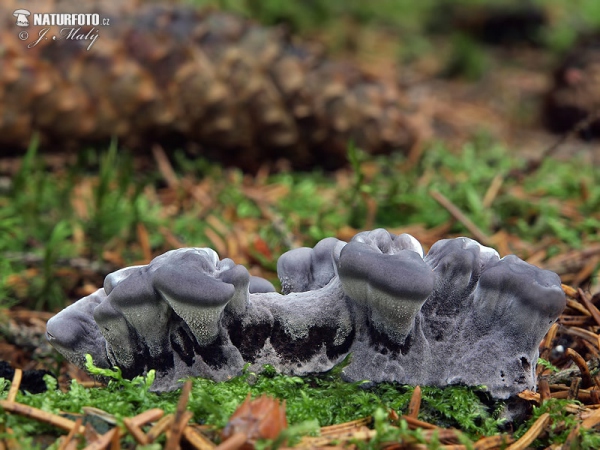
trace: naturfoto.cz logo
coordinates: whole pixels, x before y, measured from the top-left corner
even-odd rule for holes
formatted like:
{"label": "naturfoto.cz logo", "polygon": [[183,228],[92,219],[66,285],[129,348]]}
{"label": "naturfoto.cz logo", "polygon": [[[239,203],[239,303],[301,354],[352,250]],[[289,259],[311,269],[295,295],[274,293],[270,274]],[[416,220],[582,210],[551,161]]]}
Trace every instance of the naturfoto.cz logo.
{"label": "naturfoto.cz logo", "polygon": [[[100,14],[90,14],[92,13],[82,14],[74,13],[70,14],[60,13],[33,13],[33,26],[96,26],[100,25]],[[23,27],[29,26],[29,21],[28,16],[32,15],[28,10],[21,9],[14,11],[13,15],[17,17],[16,24]]]}
{"label": "naturfoto.cz logo", "polygon": [[[45,27],[39,30],[36,40],[27,45],[28,49],[34,47],[44,40],[69,40],[88,41],[87,51],[92,47],[99,35],[99,31],[96,27],[102,25],[104,26],[109,25],[109,18],[101,18],[99,14],[91,13],[33,13],[24,9],[17,9],[13,14],[16,18],[16,25],[20,27],[38,26]],[[29,31],[22,31],[18,33],[19,39],[26,41],[29,37]],[[62,27],[57,34],[49,35],[50,27]],[[82,26],[94,27],[85,31],[80,30]]]}

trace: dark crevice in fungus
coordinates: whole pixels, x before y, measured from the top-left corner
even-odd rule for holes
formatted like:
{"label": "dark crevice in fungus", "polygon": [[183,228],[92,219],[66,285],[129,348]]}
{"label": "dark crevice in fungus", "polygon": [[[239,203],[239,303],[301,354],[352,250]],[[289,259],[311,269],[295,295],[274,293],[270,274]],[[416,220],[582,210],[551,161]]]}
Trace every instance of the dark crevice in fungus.
{"label": "dark crevice in fungus", "polygon": [[264,323],[260,323],[244,325],[242,321],[238,318],[234,318],[227,326],[228,335],[232,343],[240,352],[244,360],[248,362],[254,362],[260,351],[264,346],[267,339],[272,334],[272,327],[268,324]]}
{"label": "dark crevice in fungus", "polygon": [[405,355],[409,353],[414,339],[412,333],[408,334],[402,343],[400,344],[393,340],[373,326],[368,327],[369,333],[369,345],[378,352],[393,358],[399,355]]}

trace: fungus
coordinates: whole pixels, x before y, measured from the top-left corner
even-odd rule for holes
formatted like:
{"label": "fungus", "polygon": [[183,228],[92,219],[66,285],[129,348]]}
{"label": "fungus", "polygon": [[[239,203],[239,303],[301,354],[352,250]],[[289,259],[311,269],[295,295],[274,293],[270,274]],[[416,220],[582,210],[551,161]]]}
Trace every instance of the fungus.
{"label": "fungus", "polygon": [[250,276],[247,270],[229,259],[220,260],[214,250],[194,248],[175,250],[155,258],[148,265],[126,268],[107,276],[103,288],[63,310],[48,322],[48,339],[67,359],[84,368],[85,354],[90,352],[97,366],[119,365],[127,377],[158,369],[154,389],[160,391],[174,389],[181,378],[192,375],[221,380],[240,374],[246,362],[253,371],[268,363],[284,373],[299,375],[329,370],[351,352],[352,362],[342,370],[345,380],[396,381],[402,383],[443,386],[451,384],[485,385],[496,398],[507,398],[523,390],[535,388],[534,375],[540,341],[566,304],[559,277],[510,255],[501,259],[495,251],[465,237],[438,241],[425,257],[417,240],[406,234],[397,236],[381,229],[358,234],[347,243],[333,238],[322,239],[314,248],[293,249],[280,257],[277,266],[284,295],[277,293],[267,280]]}
{"label": "fungus", "polygon": [[103,367],[110,367],[105,340],[100,331],[94,319],[93,310],[107,298],[105,292],[102,288],[72,304],[48,321],[46,335],[50,344],[70,361],[81,368],[85,367],[85,357],[86,353],[90,354],[97,365]]}
{"label": "fungus", "polygon": [[406,234],[395,236],[384,230],[359,233],[341,251],[338,263],[338,272],[344,292],[352,299],[367,309],[370,322],[376,328],[398,344],[402,344],[412,329],[414,318],[433,289],[433,273],[423,260],[423,252],[419,243],[411,236]]}
{"label": "fungus", "polygon": [[313,249],[305,247],[300,248],[289,251],[283,254],[277,262],[277,268],[278,276],[281,281],[283,294],[287,294],[291,292],[304,292],[321,288],[328,284],[335,275],[334,258],[335,254],[339,254],[345,243],[335,238],[326,238],[317,243]]}

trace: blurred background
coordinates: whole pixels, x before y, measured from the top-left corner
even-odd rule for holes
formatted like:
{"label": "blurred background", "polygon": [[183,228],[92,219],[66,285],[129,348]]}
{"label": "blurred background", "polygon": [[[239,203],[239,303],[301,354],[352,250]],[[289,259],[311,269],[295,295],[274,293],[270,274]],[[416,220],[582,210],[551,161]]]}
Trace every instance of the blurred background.
{"label": "blurred background", "polygon": [[[480,0],[381,0],[367,3],[356,0],[246,0],[151,2],[10,1],[0,5],[0,309],[0,358],[31,368],[48,350],[43,337],[44,321],[61,308],[99,288],[107,274],[127,265],[144,264],[165,251],[185,246],[209,247],[276,283],[276,259],[285,251],[333,236],[346,241],[361,230],[383,227],[395,233],[411,233],[428,249],[437,239],[466,235],[498,250],[559,273],[564,283],[590,292],[599,301],[600,233],[600,152],[598,145],[600,86],[600,3],[595,0],[484,1]],[[14,12],[20,8],[35,13],[98,13],[107,25],[73,27],[17,26]],[[45,28],[50,39],[37,40]]]}

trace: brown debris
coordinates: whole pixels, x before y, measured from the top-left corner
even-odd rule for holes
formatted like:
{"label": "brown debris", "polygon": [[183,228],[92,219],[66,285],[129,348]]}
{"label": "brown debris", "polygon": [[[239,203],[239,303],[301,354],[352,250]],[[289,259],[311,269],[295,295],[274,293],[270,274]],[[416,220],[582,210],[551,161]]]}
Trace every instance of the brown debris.
{"label": "brown debris", "polygon": [[287,428],[287,421],[285,413],[285,401],[282,403],[270,397],[263,395],[256,399],[252,400],[249,393],[247,398],[233,414],[228,423],[223,430],[222,437],[224,441],[219,448],[252,448],[254,441],[261,439],[275,439],[281,432]]}
{"label": "brown debris", "polygon": [[421,402],[421,390],[420,386],[416,386],[411,397],[408,409],[407,416],[408,416],[414,419],[418,418]]}

